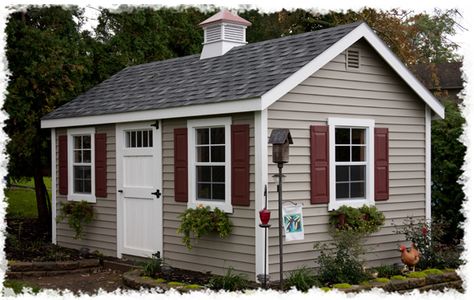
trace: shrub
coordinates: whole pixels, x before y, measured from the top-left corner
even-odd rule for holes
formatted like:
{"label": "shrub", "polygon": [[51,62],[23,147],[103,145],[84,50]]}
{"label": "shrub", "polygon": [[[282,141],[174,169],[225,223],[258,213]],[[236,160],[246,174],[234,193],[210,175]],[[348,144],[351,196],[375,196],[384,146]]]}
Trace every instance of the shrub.
{"label": "shrub", "polygon": [[335,249],[329,249],[327,245],[318,246],[321,252],[316,261],[319,266],[319,270],[317,278],[322,284],[329,285],[336,283],[347,282],[352,284],[356,284],[369,278],[368,274],[364,271],[363,262],[358,257],[358,252],[352,247],[347,247],[348,242],[346,241],[350,240],[350,236],[346,236],[344,242],[338,241]]}
{"label": "shrub", "polygon": [[214,290],[236,291],[240,290],[244,290],[248,285],[246,275],[242,274],[233,274],[233,268],[228,268],[224,276],[220,276],[216,275],[212,277],[209,281],[209,287]]}
{"label": "shrub", "polygon": [[190,290],[194,290],[201,289],[202,287],[201,285],[195,284],[188,284],[190,285],[186,285],[185,288]]}
{"label": "shrub", "polygon": [[225,238],[230,235],[232,228],[232,224],[225,213],[217,208],[212,211],[211,212],[210,207],[206,207],[198,206],[200,207],[186,209],[180,216],[181,223],[176,232],[184,234],[182,239],[183,243],[188,249],[192,249],[191,242],[191,234],[197,239],[204,235],[208,235],[212,233],[217,233],[221,238]]}
{"label": "shrub", "polygon": [[390,278],[392,280],[405,280],[407,279],[406,276],[400,275],[395,275]]}
{"label": "shrub", "polygon": [[92,222],[94,215],[93,208],[91,204],[85,201],[71,201],[69,202],[62,202],[60,208],[60,213],[57,217],[56,221],[60,222],[66,218],[68,222],[69,227],[74,230],[75,234],[74,239],[83,239],[83,226],[88,224]]}
{"label": "shrub", "polygon": [[447,222],[444,234],[440,237],[445,244],[458,244],[463,237],[463,229],[460,225],[465,219],[462,210],[462,202],[466,198],[462,188],[462,184],[458,180],[462,173],[466,147],[459,139],[463,131],[463,125],[465,121],[458,108],[456,103],[448,100],[443,102],[445,106],[445,119],[433,120],[432,127],[432,198],[431,198],[433,218],[439,220],[443,219]]}
{"label": "shrub", "polygon": [[285,281],[285,286],[287,289],[294,286],[297,290],[301,291],[306,292],[311,288],[318,285],[318,281],[316,276],[311,269],[308,268],[304,266],[290,272]]}
{"label": "shrub", "polygon": [[332,288],[326,286],[324,287],[319,288],[325,292],[328,292],[332,290]]}
{"label": "shrub", "polygon": [[316,244],[315,248],[321,252],[316,260],[319,268],[318,280],[324,284],[330,284],[344,282],[356,284],[369,278],[368,274],[365,272],[361,255],[366,252],[362,244],[364,238],[380,229],[384,222],[384,215],[374,207],[363,206],[362,208],[354,208],[346,206],[342,206],[337,210],[330,212],[330,222],[331,226],[329,232],[334,240],[328,244]]}
{"label": "shrub", "polygon": [[401,226],[396,226],[395,233],[404,235],[406,240],[413,242],[420,253],[420,260],[417,266],[422,269],[433,268],[457,268],[463,263],[460,259],[460,250],[452,246],[443,244],[442,238],[445,234],[446,223],[438,220],[433,220],[431,223],[427,222],[423,219],[415,219],[410,217],[405,220]]}
{"label": "shrub", "polygon": [[161,272],[161,269],[163,262],[160,256],[160,252],[158,251],[154,254],[153,254],[151,259],[143,264],[143,274],[146,276],[151,277],[155,277],[157,273]]}

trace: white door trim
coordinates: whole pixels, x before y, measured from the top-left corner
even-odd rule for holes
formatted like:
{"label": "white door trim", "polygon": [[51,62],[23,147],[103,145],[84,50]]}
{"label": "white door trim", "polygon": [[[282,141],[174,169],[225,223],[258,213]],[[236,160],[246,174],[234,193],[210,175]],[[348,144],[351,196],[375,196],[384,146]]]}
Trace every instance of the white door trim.
{"label": "white door trim", "polygon": [[[150,126],[151,122],[120,123],[116,124],[116,136],[115,134],[116,142],[116,187],[117,189],[116,194],[117,216],[116,223],[117,221],[117,257],[121,258],[124,251],[123,242],[123,233],[124,235],[123,220],[124,214],[122,205],[123,195],[118,191],[123,188],[123,176],[121,172],[123,171],[122,158],[124,153],[123,146],[124,139],[122,136],[123,131],[127,129],[141,128]],[[163,196],[162,160],[162,123],[160,119],[158,122],[158,129],[153,130],[153,144],[156,145],[156,154],[158,158],[157,170],[156,171],[159,179],[156,183],[162,193],[158,216],[158,225],[156,229],[156,234],[159,239],[158,250],[162,255],[163,251]],[[149,256],[149,253],[143,253],[143,256]]]}

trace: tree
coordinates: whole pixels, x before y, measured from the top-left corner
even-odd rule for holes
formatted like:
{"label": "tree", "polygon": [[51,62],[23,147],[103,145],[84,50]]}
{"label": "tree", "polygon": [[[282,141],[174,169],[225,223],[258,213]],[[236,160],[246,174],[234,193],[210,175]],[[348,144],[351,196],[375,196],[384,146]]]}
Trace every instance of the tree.
{"label": "tree", "polygon": [[463,231],[458,225],[465,220],[461,211],[462,203],[465,198],[462,187],[457,181],[462,173],[462,167],[466,150],[466,147],[459,141],[465,121],[455,103],[449,100],[444,102],[445,108],[445,120],[433,120],[432,131],[432,206],[433,218],[445,221],[448,226],[444,240],[449,243],[455,242],[459,242],[463,235]]}
{"label": "tree", "polygon": [[84,90],[88,85],[81,80],[90,63],[78,30],[80,25],[73,20],[80,20],[83,12],[74,7],[65,9],[59,6],[43,7],[30,7],[23,11],[14,12],[9,16],[6,28],[7,38],[6,55],[10,72],[6,98],[3,108],[9,115],[4,128],[10,139],[6,147],[9,157],[8,170],[10,178],[17,179],[24,177],[33,177],[34,181],[39,221],[48,229],[51,223],[51,214],[48,195],[43,179],[43,171],[49,164],[49,153],[48,148],[49,130],[41,129],[40,122],[41,117],[67,101]]}

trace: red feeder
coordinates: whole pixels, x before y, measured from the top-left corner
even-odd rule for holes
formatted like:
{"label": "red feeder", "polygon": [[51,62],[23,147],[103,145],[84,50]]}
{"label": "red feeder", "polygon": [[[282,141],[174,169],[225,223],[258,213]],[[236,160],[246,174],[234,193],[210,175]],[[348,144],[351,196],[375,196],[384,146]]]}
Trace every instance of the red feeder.
{"label": "red feeder", "polygon": [[260,211],[259,210],[260,220],[262,224],[263,225],[267,225],[269,221],[271,213],[270,211],[265,208]]}

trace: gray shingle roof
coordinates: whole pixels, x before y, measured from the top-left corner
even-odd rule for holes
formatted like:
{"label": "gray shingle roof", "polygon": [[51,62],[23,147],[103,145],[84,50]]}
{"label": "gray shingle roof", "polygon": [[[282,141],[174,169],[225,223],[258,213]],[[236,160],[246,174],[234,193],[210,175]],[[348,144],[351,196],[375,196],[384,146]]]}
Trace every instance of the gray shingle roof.
{"label": "gray shingle roof", "polygon": [[88,116],[166,108],[247,99],[261,96],[295,72],[362,23],[358,22],[332,28],[249,44],[234,48],[222,56],[200,60],[200,55],[194,55],[128,67],[45,116],[43,119],[53,119]]}

